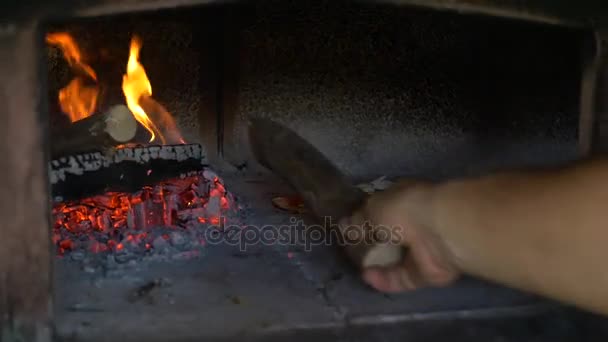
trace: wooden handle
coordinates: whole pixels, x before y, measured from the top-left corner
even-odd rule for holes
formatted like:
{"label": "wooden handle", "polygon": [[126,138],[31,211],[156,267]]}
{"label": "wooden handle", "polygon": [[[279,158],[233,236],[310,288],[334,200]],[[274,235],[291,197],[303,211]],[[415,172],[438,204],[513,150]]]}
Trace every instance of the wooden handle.
{"label": "wooden handle", "polygon": [[[343,218],[348,216],[365,203],[367,194],[351,184],[341,172],[320,152],[312,145],[293,131],[275,122],[264,119],[252,119],[249,128],[249,137],[254,155],[260,163],[288,182],[302,197],[306,205],[321,222],[327,222],[325,218],[330,218],[332,222],[336,224]],[[380,266],[389,266],[400,262],[403,257],[403,247],[391,244],[378,244],[373,242],[368,244],[363,242],[352,244],[345,244],[344,249],[351,260],[359,267]],[[364,233],[361,227],[360,237]]]}

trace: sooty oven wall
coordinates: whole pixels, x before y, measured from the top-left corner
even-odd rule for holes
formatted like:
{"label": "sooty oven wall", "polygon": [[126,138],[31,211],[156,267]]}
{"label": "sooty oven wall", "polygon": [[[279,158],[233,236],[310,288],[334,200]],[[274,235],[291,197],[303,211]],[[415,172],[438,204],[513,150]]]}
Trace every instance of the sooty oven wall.
{"label": "sooty oven wall", "polygon": [[[564,28],[493,18],[340,0],[314,1],[272,1],[247,4],[134,14],[84,20],[60,25],[74,33],[98,66],[114,84],[114,101],[119,98],[120,75],[124,70],[130,34],[138,33],[144,41],[141,59],[151,80],[155,96],[174,114],[187,140],[203,142],[210,153],[221,150],[225,160],[235,165],[256,169],[248,150],[245,124],[249,117],[268,117],[288,125],[310,140],[341,168],[356,179],[384,175],[428,175],[436,177],[474,173],[509,164],[558,162],[576,157],[576,140],[580,78],[581,32]],[[61,62],[51,65],[51,92],[61,83]]]}
{"label": "sooty oven wall", "polygon": [[306,7],[294,2],[272,1],[257,6],[255,23],[244,30],[242,48],[246,52],[242,61],[239,113],[243,120],[248,116],[265,116],[284,122],[312,141],[343,169],[356,177],[391,175],[431,175],[435,177],[477,172],[507,163],[530,163],[538,160],[557,161],[573,151],[577,125],[580,52],[577,33],[546,26],[396,7],[364,6],[342,1],[315,2]]}

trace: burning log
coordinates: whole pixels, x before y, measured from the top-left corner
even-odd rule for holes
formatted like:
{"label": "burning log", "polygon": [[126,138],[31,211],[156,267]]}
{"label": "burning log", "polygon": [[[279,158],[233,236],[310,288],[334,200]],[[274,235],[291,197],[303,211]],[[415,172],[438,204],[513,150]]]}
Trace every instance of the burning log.
{"label": "burning log", "polygon": [[137,131],[137,122],[128,108],[123,105],[117,105],[112,107],[105,113],[92,115],[75,122],[70,125],[52,133],[51,152],[51,157],[56,158],[84,152],[88,152],[109,149],[133,139]]}
{"label": "burning log", "polygon": [[[249,129],[249,136],[254,154],[260,163],[270,169],[290,183],[298,192],[312,212],[321,222],[330,217],[335,224],[348,216],[365,202],[368,195],[358,188],[351,185],[345,177],[328,159],[309,143],[294,132],[283,126],[271,121],[263,119],[253,119]],[[380,266],[389,266],[399,263],[402,259],[405,252],[403,247],[393,244],[389,241],[380,241],[374,238],[374,232],[362,227],[347,227],[351,230],[347,233],[344,228],[340,226],[344,249],[349,258],[359,267]],[[351,238],[350,234],[359,235],[356,239]],[[333,227],[324,227],[328,229]]]}
{"label": "burning log", "polygon": [[49,164],[50,179],[53,197],[60,197],[64,200],[81,198],[87,196],[109,191],[134,191],[144,186],[154,184],[165,179],[182,176],[194,171],[201,171],[205,165],[206,161],[205,154],[200,144],[184,144],[182,145],[145,146],[119,148],[111,155],[101,152],[84,153],[61,157],[53,160]]}

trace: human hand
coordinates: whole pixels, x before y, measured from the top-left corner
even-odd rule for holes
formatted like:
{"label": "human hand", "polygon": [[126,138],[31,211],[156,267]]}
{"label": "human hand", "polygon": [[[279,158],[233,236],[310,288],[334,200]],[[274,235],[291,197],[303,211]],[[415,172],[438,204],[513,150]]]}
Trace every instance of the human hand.
{"label": "human hand", "polygon": [[455,266],[454,259],[442,239],[434,229],[433,224],[432,198],[433,184],[414,181],[400,181],[385,191],[371,195],[363,207],[346,220],[347,225],[358,224],[362,225],[368,222],[373,226],[394,227],[395,236],[391,237],[394,242],[404,245],[408,250],[402,263],[398,265],[387,267],[370,267],[363,270],[363,278],[365,282],[379,291],[388,292],[398,292],[430,286],[445,286],[454,281],[460,273]]}

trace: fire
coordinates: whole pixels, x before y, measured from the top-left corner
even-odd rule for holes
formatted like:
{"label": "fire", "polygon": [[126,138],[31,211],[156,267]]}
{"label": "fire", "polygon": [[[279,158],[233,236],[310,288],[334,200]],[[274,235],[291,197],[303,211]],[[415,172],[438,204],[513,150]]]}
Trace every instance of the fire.
{"label": "fire", "polygon": [[[122,88],[127,105],[137,121],[151,133],[150,142],[155,141],[157,137],[162,144],[186,143],[179,132],[171,115],[163,106],[152,98],[152,87],[145,70],[139,59],[142,41],[135,35],[131,40],[126,72],[123,76]],[[97,83],[97,76],[94,70],[84,62],[83,55],[75,41],[67,32],[50,33],[46,37],[47,43],[61,49],[64,57],[77,75],[66,87],[60,90],[58,98],[61,109],[73,122],[88,117],[96,110],[100,89]]]}
{"label": "fire", "polygon": [[72,37],[68,33],[62,32],[57,33],[51,33],[47,34],[46,39],[46,43],[56,46],[61,49],[65,59],[66,59],[70,66],[77,68],[81,70],[90,77],[94,80],[97,80],[96,74],[91,67],[83,62],[82,54],[80,50]]}
{"label": "fire", "polygon": [[99,92],[99,88],[95,86],[84,86],[84,80],[80,77],[76,77],[64,88],[59,91],[59,101],[62,111],[67,114],[71,121],[74,122],[85,118],[91,115],[94,111],[96,107]]}
{"label": "fire", "polygon": [[151,121],[144,109],[139,104],[141,97],[150,97],[152,94],[152,87],[144,68],[139,61],[139,54],[142,44],[141,40],[136,35],[131,39],[130,50],[126,73],[123,78],[122,88],[126,99],[127,105],[135,117],[137,121],[141,123],[151,134],[150,142],[153,142],[157,133],[164,144],[165,140],[155,124]]}
{"label": "fire", "polygon": [[[92,68],[83,61],[82,53],[72,37],[68,33],[60,32],[46,35],[46,42],[51,45],[56,46],[61,50],[65,59],[75,72],[82,75],[74,77],[70,83],[59,92],[59,103],[62,111],[74,122],[87,117],[93,113],[96,107],[100,88],[96,85],[97,77]],[[91,81],[93,85],[86,85],[87,79]]]}

